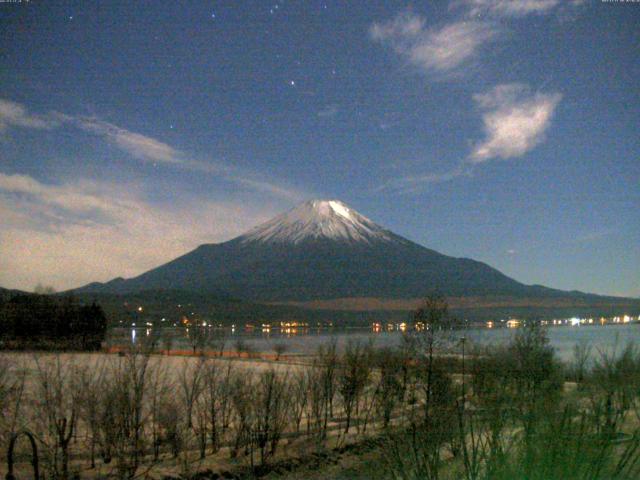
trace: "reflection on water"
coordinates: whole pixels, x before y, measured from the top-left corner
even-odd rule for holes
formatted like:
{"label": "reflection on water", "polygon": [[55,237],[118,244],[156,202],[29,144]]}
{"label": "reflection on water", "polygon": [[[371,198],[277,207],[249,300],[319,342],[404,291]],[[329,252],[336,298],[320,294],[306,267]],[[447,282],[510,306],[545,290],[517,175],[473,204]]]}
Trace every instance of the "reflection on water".
{"label": "reflection on water", "polygon": [[[313,354],[319,346],[335,341],[340,350],[349,342],[371,342],[377,347],[397,347],[407,335],[420,335],[425,326],[408,328],[407,324],[387,324],[375,323],[370,327],[359,327],[343,328],[311,327],[305,323],[278,327],[264,326],[249,328],[206,328],[198,327],[189,329],[181,328],[164,328],[158,329],[134,327],[130,329],[118,328],[112,330],[110,336],[110,344],[121,346],[142,341],[153,342],[160,348],[186,349],[193,348],[197,345],[215,345],[216,350],[235,351],[240,343],[247,346],[254,352],[272,352],[276,345],[285,344],[288,354]],[[640,323],[635,322],[627,323],[623,322],[602,324],[595,322],[591,324],[568,323],[575,326],[548,326],[547,333],[550,343],[556,350],[560,358],[567,360],[571,358],[574,346],[578,343],[586,343],[593,346],[595,352],[622,348],[625,344],[631,341],[640,344]],[[496,328],[493,324],[487,328],[472,327],[446,333],[451,345],[456,345],[463,336],[471,345],[485,345],[507,343],[515,334],[518,328]]]}

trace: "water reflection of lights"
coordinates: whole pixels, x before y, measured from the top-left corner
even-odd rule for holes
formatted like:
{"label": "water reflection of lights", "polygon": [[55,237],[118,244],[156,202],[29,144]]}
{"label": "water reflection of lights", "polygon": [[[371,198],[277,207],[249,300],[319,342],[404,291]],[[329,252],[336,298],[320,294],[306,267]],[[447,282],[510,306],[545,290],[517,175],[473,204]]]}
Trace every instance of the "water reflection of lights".
{"label": "water reflection of lights", "polygon": [[[202,331],[211,329],[221,330],[220,334],[224,335],[223,330],[232,335],[243,334],[247,333],[267,337],[281,335],[287,337],[331,333],[334,327],[333,323],[309,323],[297,321],[269,322],[260,322],[225,325],[211,320],[203,321],[190,320],[185,322],[185,316],[176,322],[164,317],[155,321],[139,321],[130,323],[130,343],[135,344],[138,340],[137,330],[149,337],[157,333],[154,329],[171,325],[176,328],[176,335],[188,338],[192,328],[205,327]],[[577,317],[558,319],[540,320],[540,326],[578,326],[582,325],[597,326],[612,324],[633,324],[640,321],[640,316],[625,314],[610,317],[582,318]],[[405,322],[395,323],[380,321],[368,323],[367,329],[373,334],[419,332],[430,329],[424,322]],[[472,328],[481,328],[494,329],[502,327],[515,328],[526,327],[529,322],[525,319],[508,318],[471,322],[468,326]]]}

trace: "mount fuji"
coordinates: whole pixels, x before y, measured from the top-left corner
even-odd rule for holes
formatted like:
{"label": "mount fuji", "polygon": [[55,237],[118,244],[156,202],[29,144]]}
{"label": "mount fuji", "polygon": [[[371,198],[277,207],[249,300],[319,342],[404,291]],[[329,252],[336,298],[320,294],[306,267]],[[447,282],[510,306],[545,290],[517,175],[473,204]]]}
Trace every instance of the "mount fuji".
{"label": "mount fuji", "polygon": [[566,292],[537,285],[525,285],[507,276],[486,264],[472,259],[451,257],[422,246],[385,229],[338,200],[313,200],[304,203],[229,241],[217,244],[204,244],[178,258],[131,279],[118,278],[106,283],[92,283],[75,291],[79,293],[129,294],[150,290],[169,290],[222,295],[253,302],[307,305],[317,303],[316,308],[333,308],[328,302],[350,300],[362,303],[365,299],[401,302],[422,297],[435,291],[454,298],[534,298],[548,302],[554,299],[590,299],[590,303],[608,298],[576,292]]}

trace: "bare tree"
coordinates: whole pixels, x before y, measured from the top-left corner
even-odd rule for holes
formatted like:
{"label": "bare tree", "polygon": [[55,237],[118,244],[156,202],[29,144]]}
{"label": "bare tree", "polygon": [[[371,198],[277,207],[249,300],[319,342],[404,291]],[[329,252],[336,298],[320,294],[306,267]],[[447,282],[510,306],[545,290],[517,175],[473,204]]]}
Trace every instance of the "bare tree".
{"label": "bare tree", "polygon": [[204,370],[205,361],[205,357],[198,357],[194,362],[192,358],[187,358],[183,359],[182,366],[179,373],[179,387],[182,394],[182,400],[185,410],[186,428],[190,430],[193,426],[192,416],[194,407],[204,387],[204,378],[205,368]]}
{"label": "bare tree", "polygon": [[78,372],[79,411],[84,430],[88,436],[91,468],[95,468],[96,448],[100,441],[100,426],[99,409],[105,373],[104,364],[101,362],[95,365],[82,368]]}
{"label": "bare tree", "polygon": [[300,432],[300,425],[308,403],[309,395],[309,377],[306,369],[301,369],[294,372],[293,376],[290,382],[291,394],[291,401],[289,410],[292,422],[294,426],[296,434]]}
{"label": "bare tree", "polygon": [[315,361],[313,366],[305,371],[307,379],[305,383],[309,386],[308,393],[308,400],[306,404],[307,432],[307,436],[316,435],[319,441],[324,439],[326,435],[327,417],[329,408],[328,403],[326,383],[326,373],[322,367]]}
{"label": "bare tree", "polygon": [[17,430],[19,420],[24,418],[22,412],[26,375],[26,368],[23,368],[3,355],[0,359],[0,410],[3,414],[0,417],[0,439],[3,445],[8,443],[9,438]]}
{"label": "bare tree", "polygon": [[147,402],[151,436],[151,443],[153,447],[153,460],[158,462],[160,454],[160,447],[165,440],[163,426],[164,415],[163,408],[168,403],[170,395],[176,387],[169,377],[168,373],[164,365],[160,364],[150,371],[148,385]]}
{"label": "bare tree", "polygon": [[171,453],[174,459],[177,459],[182,451],[184,440],[184,420],[181,414],[181,410],[179,406],[174,400],[167,397],[162,399],[159,412],[158,421],[161,432],[161,439],[169,445]]}
{"label": "bare tree", "polygon": [[210,335],[208,343],[212,350],[217,356],[222,357],[224,353],[224,351],[227,341],[223,333],[217,333],[214,331],[212,335]]}
{"label": "bare tree", "polygon": [[192,431],[196,438],[199,448],[201,458],[204,458],[206,450],[207,432],[206,404],[203,394],[205,387],[206,363],[206,357],[200,356],[195,359],[191,358],[184,359],[182,367],[179,373],[179,385],[182,396],[182,403],[186,422],[185,429],[185,433]]}
{"label": "bare tree", "polygon": [[317,354],[321,375],[322,397],[322,402],[324,409],[324,415],[322,429],[322,438],[326,435],[329,419],[333,417],[333,404],[336,391],[337,372],[338,366],[337,341],[335,338],[332,338],[328,345],[319,347]]}
{"label": "bare tree", "polygon": [[353,414],[355,409],[357,415],[357,413],[360,397],[365,387],[368,380],[370,371],[369,367],[368,356],[369,350],[360,343],[354,343],[350,341],[347,345],[343,359],[343,364],[340,369],[338,379],[338,391],[342,399],[343,406],[346,419],[345,433],[349,432]]}
{"label": "bare tree", "polygon": [[211,446],[212,453],[218,452],[221,441],[221,436],[228,426],[228,413],[230,409],[230,381],[233,372],[231,362],[225,366],[221,366],[217,361],[207,360],[204,366],[203,378],[202,413],[206,422],[206,427]]}
{"label": "bare tree", "polygon": [[230,451],[231,457],[235,457],[239,454],[240,449],[244,447],[247,453],[251,442],[251,434],[253,430],[254,415],[254,408],[252,404],[254,385],[253,376],[250,374],[239,374],[235,372],[230,383],[230,397],[232,402],[234,417],[231,423],[234,433],[233,445]]}
{"label": "bare tree", "polygon": [[122,357],[118,357],[111,365],[105,382],[100,415],[102,419],[101,425],[104,442],[105,457],[110,460],[114,455],[117,461],[116,467],[121,478],[134,478],[141,462],[143,436],[147,410],[145,408],[147,383],[149,371],[149,355],[131,351]]}
{"label": "bare tree", "polygon": [[287,393],[289,385],[287,377],[280,377],[275,370],[271,369],[261,373],[255,388],[256,395],[255,404],[255,423],[253,429],[255,441],[260,452],[260,458],[261,464],[265,464],[268,458],[274,455],[287,421],[287,412],[289,401]]}
{"label": "bare tree", "polygon": [[389,426],[394,408],[401,402],[404,396],[403,374],[404,370],[403,359],[397,354],[389,349],[382,349],[377,352],[375,364],[378,371],[378,380],[374,395],[381,420],[382,418],[382,425],[385,429]]}
{"label": "bare tree", "polygon": [[[79,405],[78,386],[74,384],[75,365],[63,366],[59,354],[52,359],[35,357],[36,369],[35,387],[39,410],[42,414],[39,418],[43,423],[42,437],[50,448],[51,458],[50,466],[54,475],[64,480],[69,479],[69,448],[77,425]],[[48,443],[49,439],[53,443]]]}
{"label": "bare tree", "polygon": [[194,354],[199,353],[203,353],[208,340],[208,332],[207,328],[201,325],[192,325],[188,330],[188,338]]}

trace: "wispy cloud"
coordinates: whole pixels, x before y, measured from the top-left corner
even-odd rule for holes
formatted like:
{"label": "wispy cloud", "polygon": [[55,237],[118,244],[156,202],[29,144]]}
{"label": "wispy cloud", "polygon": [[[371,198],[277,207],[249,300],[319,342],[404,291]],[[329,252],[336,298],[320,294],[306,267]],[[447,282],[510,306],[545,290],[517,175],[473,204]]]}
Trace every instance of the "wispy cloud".
{"label": "wispy cloud", "polygon": [[496,159],[504,160],[522,156],[532,150],[543,141],[545,133],[550,125],[556,108],[562,97],[559,93],[532,92],[528,86],[515,83],[498,85],[486,92],[472,96],[482,114],[485,138],[475,146],[470,154],[451,170],[439,173],[413,174],[389,182],[378,188],[378,191],[392,189],[406,193],[418,191],[428,184],[447,182],[462,176],[471,176],[475,168],[481,164]]}
{"label": "wispy cloud", "polygon": [[256,173],[244,171],[242,169],[211,160],[204,161],[193,157],[185,152],[181,151],[162,141],[152,137],[128,130],[112,123],[93,117],[70,115],[58,112],[52,112],[46,115],[31,114],[22,104],[0,99],[0,131],[9,127],[17,127],[37,129],[52,129],[63,126],[71,126],[99,137],[139,161],[166,165],[176,168],[216,175],[221,178],[267,194],[294,201],[302,200],[306,196],[297,190],[273,183]]}
{"label": "wispy cloud", "polygon": [[58,126],[60,122],[55,115],[39,115],[30,113],[23,105],[8,100],[0,99],[0,133],[6,130],[10,127],[21,127],[39,129],[52,129]]}
{"label": "wispy cloud", "polygon": [[470,155],[469,160],[473,163],[481,163],[494,158],[505,159],[522,156],[531,150],[543,140],[544,135],[550,124],[555,110],[562,97],[560,93],[532,93],[526,85],[520,84],[503,84],[497,86],[485,93],[473,95],[474,100],[483,113],[482,117],[486,138],[475,147]]}
{"label": "wispy cloud", "polygon": [[192,158],[187,154],[157,139],[128,130],[94,117],[72,116],[59,114],[60,118],[82,130],[100,137],[136,159],[147,162],[166,164],[180,168],[215,174],[226,174],[230,179],[233,169],[228,166],[210,161],[206,162]]}
{"label": "wispy cloud", "polygon": [[46,185],[29,176],[19,174],[7,175],[0,172],[0,193],[5,194],[14,194],[26,201],[32,198],[36,198],[38,204],[58,207],[69,212],[82,213],[97,211],[108,214],[118,211],[121,205],[118,197],[110,198],[94,194],[89,194],[81,184],[73,187],[65,186]]}
{"label": "wispy cloud", "polygon": [[390,181],[375,189],[377,191],[394,190],[404,194],[413,193],[422,190],[425,185],[448,182],[462,176],[471,176],[473,171],[472,166],[466,164],[463,162],[449,171],[434,173],[419,174],[409,175]]}
{"label": "wispy cloud", "polygon": [[133,132],[96,118],[88,117],[76,117],[65,115],[64,118],[79,128],[85,131],[102,137],[122,150],[141,160],[182,165],[187,160],[187,156],[167,144],[156,139],[137,133]]}
{"label": "wispy cloud", "polygon": [[469,62],[478,53],[482,46],[495,37],[499,31],[489,22],[461,20],[447,24],[440,28],[427,28],[425,18],[409,12],[405,12],[386,22],[373,24],[369,30],[370,36],[373,40],[390,45],[394,51],[419,68],[425,73],[433,73],[444,74],[452,72]]}
{"label": "wispy cloud", "polygon": [[244,175],[230,174],[226,177],[239,184],[246,186],[253,190],[266,193],[276,197],[296,202],[306,198],[305,194],[295,189],[287,187],[282,187],[268,181],[250,177],[249,174]]}
{"label": "wispy cloud", "polygon": [[226,240],[269,218],[276,213],[277,208],[255,202],[215,202],[192,198],[182,197],[170,205],[160,205],[148,202],[144,194],[133,185],[122,185],[86,180],[77,180],[60,184],[46,183],[26,175],[8,175],[0,173],[0,286],[29,289],[39,282],[52,285],[59,289],[66,289],[97,280],[104,281],[120,275],[127,277],[133,276],[182,254],[200,244]]}
{"label": "wispy cloud", "polygon": [[567,243],[587,243],[600,241],[608,238],[624,230],[623,228],[616,229],[612,228],[603,228],[598,230],[579,233],[571,238]]}
{"label": "wispy cloud", "polygon": [[554,12],[560,13],[570,11],[583,4],[584,0],[561,1],[557,0],[452,0],[449,9],[455,12],[449,22],[438,25],[428,25],[425,18],[410,11],[404,11],[388,21],[373,23],[368,31],[372,40],[391,46],[395,52],[427,74],[437,75],[441,78],[448,78],[451,73],[458,73],[473,60],[480,56],[484,47],[492,41],[496,41],[503,37],[508,21],[532,15],[548,15]]}
{"label": "wispy cloud", "polygon": [[502,17],[522,17],[533,14],[542,15],[548,13],[559,5],[560,0],[461,0],[454,3],[457,5],[462,5],[466,7],[470,16],[486,14]]}

